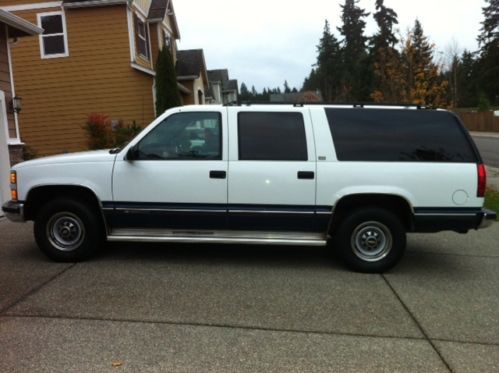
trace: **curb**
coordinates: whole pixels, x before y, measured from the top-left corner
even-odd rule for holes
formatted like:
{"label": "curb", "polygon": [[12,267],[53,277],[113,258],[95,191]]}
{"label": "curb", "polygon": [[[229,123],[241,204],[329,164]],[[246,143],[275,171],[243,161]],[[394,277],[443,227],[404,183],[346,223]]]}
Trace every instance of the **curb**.
{"label": "curb", "polygon": [[471,131],[469,132],[472,137],[478,137],[495,138],[499,138],[499,133],[497,132],[485,132]]}

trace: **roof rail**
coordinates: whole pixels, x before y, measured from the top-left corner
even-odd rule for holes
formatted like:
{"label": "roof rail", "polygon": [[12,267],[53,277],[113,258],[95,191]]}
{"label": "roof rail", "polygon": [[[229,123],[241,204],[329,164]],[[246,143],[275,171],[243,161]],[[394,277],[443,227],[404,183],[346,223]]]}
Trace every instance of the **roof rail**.
{"label": "roof rail", "polygon": [[437,107],[416,104],[398,103],[385,103],[363,102],[279,102],[257,101],[243,101],[238,104],[234,103],[226,104],[223,106],[241,106],[264,105],[288,105],[296,107],[302,107],[306,105],[323,105],[327,106],[331,105],[338,106],[351,106],[354,108],[364,108],[365,106],[374,107],[397,107],[414,108],[420,110],[430,110],[437,109]]}

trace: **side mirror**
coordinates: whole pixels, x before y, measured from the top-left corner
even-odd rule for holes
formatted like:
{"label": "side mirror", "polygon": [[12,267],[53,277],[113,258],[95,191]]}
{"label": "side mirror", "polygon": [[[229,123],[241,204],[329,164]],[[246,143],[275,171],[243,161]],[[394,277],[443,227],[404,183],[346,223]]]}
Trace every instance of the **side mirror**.
{"label": "side mirror", "polygon": [[126,156],[126,160],[129,161],[133,161],[138,159],[138,154],[139,156],[137,144],[128,149]]}

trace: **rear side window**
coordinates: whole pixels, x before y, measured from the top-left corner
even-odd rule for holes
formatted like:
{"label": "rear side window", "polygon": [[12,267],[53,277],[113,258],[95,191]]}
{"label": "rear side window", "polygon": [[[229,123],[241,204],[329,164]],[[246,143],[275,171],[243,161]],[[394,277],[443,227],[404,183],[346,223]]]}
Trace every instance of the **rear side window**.
{"label": "rear side window", "polygon": [[347,161],[384,161],[427,162],[476,162],[476,156],[460,125],[451,113],[440,111],[399,110],[393,109],[386,110],[380,109],[325,109],[336,150],[338,160]]}
{"label": "rear side window", "polygon": [[238,128],[239,160],[307,161],[307,150],[305,130],[303,117],[301,113],[275,112],[240,112],[238,115]]}

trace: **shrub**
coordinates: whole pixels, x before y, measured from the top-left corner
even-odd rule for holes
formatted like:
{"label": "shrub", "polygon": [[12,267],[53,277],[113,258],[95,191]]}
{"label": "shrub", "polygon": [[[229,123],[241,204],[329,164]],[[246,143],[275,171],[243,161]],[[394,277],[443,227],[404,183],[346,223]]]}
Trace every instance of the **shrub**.
{"label": "shrub", "polygon": [[93,150],[110,148],[121,147],[137,135],[143,129],[134,121],[129,125],[125,125],[122,120],[113,123],[106,114],[90,114],[84,127],[87,134],[87,144],[89,149]]}
{"label": "shrub", "polygon": [[94,114],[89,115],[86,124],[84,128],[86,130],[88,138],[87,145],[88,143],[88,148],[92,150],[110,148],[110,122],[107,116],[103,114],[94,113]]}
{"label": "shrub", "polygon": [[134,120],[131,125],[124,126],[122,121],[119,121],[118,125],[113,129],[114,133],[113,143],[113,147],[122,147],[137,135],[141,132],[142,129]]}

